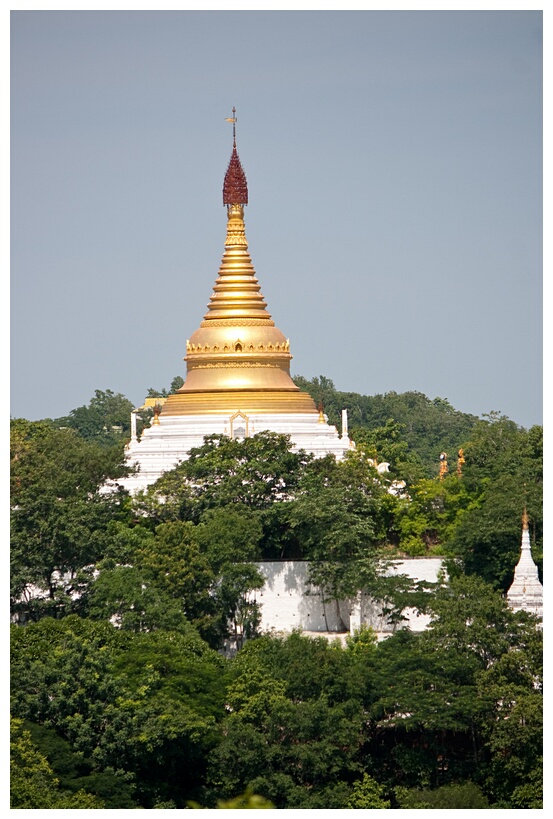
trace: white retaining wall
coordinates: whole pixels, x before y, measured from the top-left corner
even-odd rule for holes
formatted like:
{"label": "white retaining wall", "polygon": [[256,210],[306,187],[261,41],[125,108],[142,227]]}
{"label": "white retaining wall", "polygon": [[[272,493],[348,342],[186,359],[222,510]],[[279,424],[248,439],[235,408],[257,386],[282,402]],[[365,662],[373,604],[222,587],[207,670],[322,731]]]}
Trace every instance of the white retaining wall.
{"label": "white retaining wall", "polygon": [[[266,579],[264,587],[254,595],[261,608],[261,631],[289,632],[295,628],[310,632],[352,632],[362,624],[370,626],[378,633],[384,635],[392,633],[398,627],[392,627],[381,614],[381,609],[376,602],[364,594],[356,601],[346,601],[323,603],[321,594],[307,585],[308,565],[307,561],[266,561],[255,564]],[[412,558],[395,561],[388,574],[404,574],[414,579],[436,582],[444,562],[439,558]],[[403,626],[415,631],[421,631],[427,628],[430,618],[426,615],[417,615],[413,610],[408,610],[403,614],[408,617]]]}

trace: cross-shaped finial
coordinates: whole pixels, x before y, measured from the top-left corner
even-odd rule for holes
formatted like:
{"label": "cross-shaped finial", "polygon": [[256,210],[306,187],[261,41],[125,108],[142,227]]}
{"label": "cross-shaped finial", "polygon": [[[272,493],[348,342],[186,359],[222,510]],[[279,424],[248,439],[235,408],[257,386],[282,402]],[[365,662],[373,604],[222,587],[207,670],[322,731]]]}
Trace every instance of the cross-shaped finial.
{"label": "cross-shaped finial", "polygon": [[233,105],[232,111],[233,115],[231,118],[226,118],[226,122],[231,122],[233,125],[233,146],[236,147],[236,124],[237,120],[236,113],[236,109]]}

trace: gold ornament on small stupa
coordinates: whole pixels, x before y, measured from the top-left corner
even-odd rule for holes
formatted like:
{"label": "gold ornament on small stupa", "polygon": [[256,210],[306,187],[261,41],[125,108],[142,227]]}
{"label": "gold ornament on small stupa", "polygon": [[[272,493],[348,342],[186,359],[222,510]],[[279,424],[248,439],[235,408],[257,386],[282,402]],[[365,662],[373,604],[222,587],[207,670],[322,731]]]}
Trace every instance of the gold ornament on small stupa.
{"label": "gold ornament on small stupa", "polygon": [[457,476],[460,477],[462,476],[462,468],[465,463],[464,452],[463,448],[462,448],[458,450],[457,471]]}
{"label": "gold ornament on small stupa", "polygon": [[156,401],[155,405],[154,406],[154,417],[152,423],[152,425],[160,425],[159,416],[161,412],[161,403],[160,403]]}

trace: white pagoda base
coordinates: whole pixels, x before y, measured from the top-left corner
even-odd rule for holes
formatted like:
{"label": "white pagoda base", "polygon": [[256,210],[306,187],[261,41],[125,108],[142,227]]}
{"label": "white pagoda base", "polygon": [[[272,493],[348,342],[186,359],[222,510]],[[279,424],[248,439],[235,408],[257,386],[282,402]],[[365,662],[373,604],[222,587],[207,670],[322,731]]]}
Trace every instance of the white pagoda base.
{"label": "white pagoda base", "polygon": [[203,444],[205,435],[222,434],[236,438],[250,437],[259,432],[268,430],[273,432],[290,435],[294,451],[303,449],[319,458],[331,453],[339,460],[354,445],[347,436],[347,421],[344,425],[344,434],[341,438],[335,427],[330,425],[316,413],[299,413],[253,414],[246,416],[237,413],[233,416],[220,414],[175,416],[159,416],[158,423],[154,423],[143,431],[139,441],[134,434],[127,448],[127,464],[132,467],[139,467],[139,471],[117,482],[133,494],[155,482],[163,473],[171,470],[186,458],[190,450]]}

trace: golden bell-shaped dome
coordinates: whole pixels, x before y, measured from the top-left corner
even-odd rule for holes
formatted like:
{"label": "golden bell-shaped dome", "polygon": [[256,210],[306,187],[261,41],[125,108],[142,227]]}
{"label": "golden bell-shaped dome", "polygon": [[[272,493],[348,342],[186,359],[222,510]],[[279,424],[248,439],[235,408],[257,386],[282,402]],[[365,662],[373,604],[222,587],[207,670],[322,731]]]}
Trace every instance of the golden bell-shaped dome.
{"label": "golden bell-shaped dome", "polygon": [[244,221],[244,207],[248,201],[247,184],[234,141],[233,150],[223,185],[223,202],[227,207],[227,231],[224,254],[204,320],[187,342],[186,352],[187,376],[184,384],[175,395],[170,395],[162,410],[163,416],[242,410],[252,412],[316,412],[311,396],[299,390],[290,377],[290,360],[289,341],[275,325],[267,309],[248,250]]}

